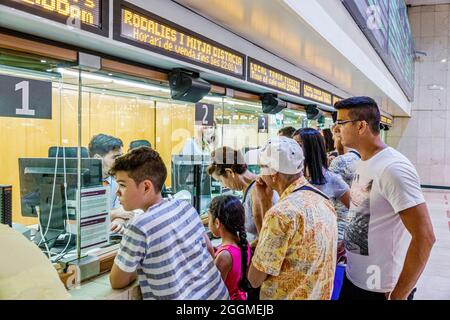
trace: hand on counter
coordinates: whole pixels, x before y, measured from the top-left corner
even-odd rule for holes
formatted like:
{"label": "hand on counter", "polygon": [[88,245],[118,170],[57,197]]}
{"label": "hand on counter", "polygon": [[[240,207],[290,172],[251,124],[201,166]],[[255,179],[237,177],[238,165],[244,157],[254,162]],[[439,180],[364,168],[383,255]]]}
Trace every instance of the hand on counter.
{"label": "hand on counter", "polygon": [[125,220],[120,218],[116,218],[117,219],[113,219],[115,220],[111,222],[111,226],[110,230],[113,232],[118,233],[124,233],[126,224],[126,222]]}
{"label": "hand on counter", "polygon": [[130,211],[125,211],[122,207],[118,207],[120,208],[112,209],[110,214],[111,216],[111,221],[118,219],[128,220],[134,217],[134,213]]}

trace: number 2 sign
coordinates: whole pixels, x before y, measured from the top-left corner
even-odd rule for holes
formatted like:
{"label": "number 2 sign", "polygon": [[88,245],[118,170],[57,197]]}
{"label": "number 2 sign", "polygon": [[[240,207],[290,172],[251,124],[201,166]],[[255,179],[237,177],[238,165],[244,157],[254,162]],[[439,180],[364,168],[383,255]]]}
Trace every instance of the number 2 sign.
{"label": "number 2 sign", "polygon": [[209,126],[213,126],[214,118],[214,104],[198,103],[195,106],[195,123],[198,125]]}
{"label": "number 2 sign", "polygon": [[51,119],[52,112],[52,86],[51,82],[43,81],[0,75],[0,117],[14,117],[44,119]]}

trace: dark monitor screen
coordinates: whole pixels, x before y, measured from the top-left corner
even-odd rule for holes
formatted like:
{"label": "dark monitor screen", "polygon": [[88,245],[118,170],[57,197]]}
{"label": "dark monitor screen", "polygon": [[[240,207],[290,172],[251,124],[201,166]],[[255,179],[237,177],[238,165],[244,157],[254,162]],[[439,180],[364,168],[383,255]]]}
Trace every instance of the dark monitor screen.
{"label": "dark monitor screen", "polygon": [[210,163],[210,155],[172,155],[172,170],[171,174],[172,182],[172,188],[175,193],[185,190],[189,191],[192,196],[192,203],[199,213],[205,209],[211,199],[211,177],[207,174],[207,169]]}
{"label": "dark monitor screen", "polygon": [[[68,209],[70,214],[68,218],[75,219],[76,197],[78,180],[77,176],[78,170],[78,163],[76,158],[19,158],[20,191],[21,199],[21,210],[22,216],[33,217],[37,217],[36,207],[40,207],[41,224],[48,224],[50,210],[52,214],[51,227],[60,228],[66,217],[66,209]],[[102,186],[102,167],[101,160],[97,159],[81,159],[81,184],[82,188],[95,187]],[[63,186],[66,182],[67,187]]]}

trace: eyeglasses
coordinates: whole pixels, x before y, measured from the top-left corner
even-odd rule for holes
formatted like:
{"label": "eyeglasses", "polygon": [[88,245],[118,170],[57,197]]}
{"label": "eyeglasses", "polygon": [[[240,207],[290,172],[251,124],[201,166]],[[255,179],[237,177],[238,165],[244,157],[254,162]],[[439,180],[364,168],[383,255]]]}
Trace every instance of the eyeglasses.
{"label": "eyeglasses", "polygon": [[347,123],[353,123],[351,122],[361,121],[359,120],[338,120],[334,123],[337,125],[343,125]]}

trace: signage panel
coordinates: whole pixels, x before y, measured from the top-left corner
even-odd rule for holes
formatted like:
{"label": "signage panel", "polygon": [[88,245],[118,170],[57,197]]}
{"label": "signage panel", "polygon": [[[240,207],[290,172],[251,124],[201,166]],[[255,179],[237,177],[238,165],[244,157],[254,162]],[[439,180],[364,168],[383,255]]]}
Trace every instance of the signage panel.
{"label": "signage panel", "polygon": [[117,1],[114,10],[114,39],[164,55],[196,64],[203,67],[231,75],[243,79],[245,78],[245,56],[212,40],[184,28],[147,11],[128,3]]}
{"label": "signage panel", "polygon": [[0,0],[0,4],[20,10],[47,19],[66,24],[69,26],[98,34],[104,36],[108,36],[109,15],[109,0]]}
{"label": "signage panel", "polygon": [[260,84],[265,86],[297,96],[301,96],[301,80],[287,74],[281,71],[271,67],[263,63],[251,58],[248,58],[247,75],[247,80],[254,83]]}
{"label": "signage panel", "polygon": [[303,82],[303,97],[307,98],[314,101],[328,105],[332,105],[332,94],[306,82]]}

